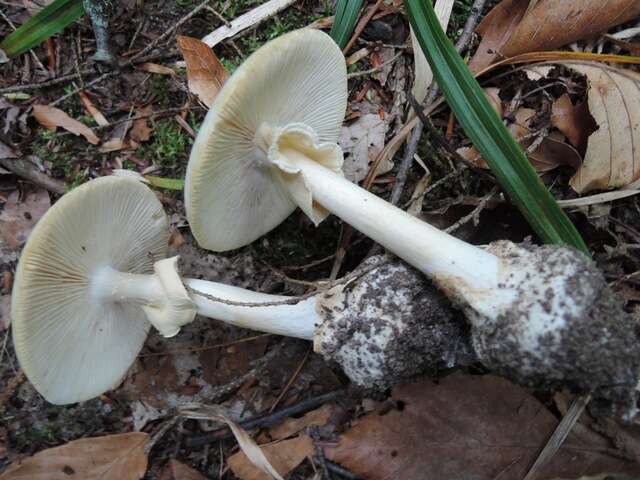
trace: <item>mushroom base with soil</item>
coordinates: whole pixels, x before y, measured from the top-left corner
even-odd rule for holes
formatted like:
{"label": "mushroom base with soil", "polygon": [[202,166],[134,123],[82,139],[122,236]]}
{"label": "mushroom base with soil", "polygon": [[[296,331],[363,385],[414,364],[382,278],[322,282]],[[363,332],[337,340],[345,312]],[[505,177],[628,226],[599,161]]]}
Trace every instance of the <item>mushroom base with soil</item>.
{"label": "mushroom base with soil", "polygon": [[638,396],[637,384],[640,377],[640,326],[635,318],[622,308],[623,302],[610,289],[594,262],[581,253],[571,248],[550,245],[538,246],[499,241],[487,249],[500,257],[511,274],[504,281],[503,288],[514,289],[519,293],[511,308],[493,317],[487,317],[470,310],[466,313],[472,324],[472,344],[479,361],[492,370],[531,388],[540,389],[567,387],[583,393],[592,392],[592,410],[602,414],[631,418],[635,415]]}

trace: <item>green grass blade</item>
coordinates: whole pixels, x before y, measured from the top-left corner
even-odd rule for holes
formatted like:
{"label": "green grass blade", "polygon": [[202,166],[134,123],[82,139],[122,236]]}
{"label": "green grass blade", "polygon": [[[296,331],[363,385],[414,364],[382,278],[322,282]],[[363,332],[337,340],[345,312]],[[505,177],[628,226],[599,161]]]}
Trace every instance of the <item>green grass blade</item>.
{"label": "green grass blade", "polygon": [[571,245],[588,254],[587,247],[577,230],[541,181],[520,146],[512,137],[486,98],[484,92],[469,70],[440,26],[430,0],[405,0],[406,10],[419,43],[429,62],[439,85],[449,105],[468,136],[487,162],[500,184],[523,214],[533,229],[544,242]]}
{"label": "green grass blade", "polygon": [[0,45],[0,49],[3,50],[7,57],[12,58],[25,52],[36,46],[48,38],[62,30],[84,14],[84,8],[82,0],[56,0],[44,8],[14,32],[4,38]]}
{"label": "green grass blade", "polygon": [[148,175],[144,175],[144,179],[145,179],[153,186],[159,188],[174,190],[184,190],[184,179],[177,179],[161,177]]}
{"label": "green grass blade", "polygon": [[351,36],[354,29],[363,4],[363,0],[338,0],[336,7],[336,11],[333,25],[330,34],[333,39],[340,47],[342,49],[346,46]]}

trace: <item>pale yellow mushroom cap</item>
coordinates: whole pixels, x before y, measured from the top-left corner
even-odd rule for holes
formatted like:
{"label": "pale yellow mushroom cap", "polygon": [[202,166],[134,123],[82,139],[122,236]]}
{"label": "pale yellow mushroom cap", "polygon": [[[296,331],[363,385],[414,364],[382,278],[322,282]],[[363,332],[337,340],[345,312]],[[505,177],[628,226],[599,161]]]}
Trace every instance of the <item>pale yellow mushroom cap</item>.
{"label": "pale yellow mushroom cap", "polygon": [[292,124],[303,124],[311,129],[320,144],[335,143],[338,139],[347,104],[347,80],[345,59],[339,48],[327,34],[314,29],[302,29],[284,35],[266,44],[250,56],[227,81],[211,107],[200,129],[190,156],[185,185],[185,206],[193,234],[202,247],[216,251],[230,250],[250,243],[280,224],[297,207],[283,183],[283,174],[265,161],[265,146],[260,142],[269,134]]}
{"label": "pale yellow mushroom cap", "polygon": [[115,303],[107,304],[91,300],[89,279],[95,270],[107,265],[121,272],[138,273],[153,273],[153,262],[165,257],[168,238],[168,221],[161,205],[152,191],[136,180],[117,177],[103,177],[89,182],[64,195],[44,216],[33,231],[21,255],[13,288],[12,307],[12,328],[16,352],[23,370],[36,389],[51,403],[64,404],[90,399],[114,387],[121,381],[143,345],[149,328],[145,313],[138,306]]}

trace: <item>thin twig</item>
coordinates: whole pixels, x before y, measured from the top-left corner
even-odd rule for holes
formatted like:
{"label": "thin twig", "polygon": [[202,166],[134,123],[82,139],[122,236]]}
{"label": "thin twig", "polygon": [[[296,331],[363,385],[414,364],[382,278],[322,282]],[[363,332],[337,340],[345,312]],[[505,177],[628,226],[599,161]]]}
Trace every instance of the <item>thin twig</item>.
{"label": "thin twig", "polygon": [[[89,75],[95,72],[94,68],[89,68],[76,73],[64,75],[53,79],[42,82],[16,85],[0,89],[0,95],[9,93],[20,92],[24,92],[46,88],[78,79],[82,76]],[[137,58],[134,62],[133,58],[129,61],[134,64],[138,64],[169,57],[177,55],[178,51],[173,51],[169,52],[155,53],[142,58]],[[101,76],[101,81],[110,76],[114,76],[120,73],[119,71],[113,71]],[[72,91],[71,95],[77,93]],[[66,95],[64,99],[68,98]]]}
{"label": "thin twig", "polygon": [[395,55],[390,59],[376,67],[367,70],[355,72],[348,74],[347,77],[349,79],[355,78],[357,77],[369,75],[377,72],[396,61],[404,52],[401,51]]}
{"label": "thin twig", "polygon": [[200,347],[173,350],[143,354],[139,354],[137,358],[155,357],[160,356],[173,355],[188,354],[210,350],[219,348],[223,348],[268,337],[272,336],[273,334],[266,333],[264,334],[257,335],[219,344]]}
{"label": "thin twig", "polygon": [[[285,266],[279,267],[283,270],[289,270],[293,271],[302,270],[307,270],[311,268],[315,267],[335,258],[336,253],[327,256],[323,258],[316,260],[304,265],[294,266]],[[356,245],[360,243],[366,239],[366,237],[362,236],[353,241],[352,246]]]}
{"label": "thin twig", "polygon": [[162,41],[170,36],[181,26],[192,18],[200,11],[206,8],[211,0],[204,0],[190,12],[175,23],[167,30],[129,60],[126,65],[131,65],[134,60],[146,54],[158,45]]}
{"label": "thin twig", "polygon": [[93,127],[92,126],[92,130],[97,131],[105,129],[116,126],[123,123],[132,122],[143,119],[154,118],[171,115],[185,111],[201,109],[203,108],[198,105],[193,105],[188,107],[179,107],[171,108],[163,110],[155,111],[149,114],[141,115],[123,119],[111,122],[107,125],[101,125]]}
{"label": "thin twig", "polygon": [[[417,124],[413,131],[398,169],[396,177],[396,181],[392,190],[390,202],[396,206],[400,199],[406,180],[408,172],[413,160],[424,127],[423,122],[419,119]],[[472,38],[472,35],[484,7],[486,0],[476,0],[472,6],[470,15],[467,20],[463,31],[456,44],[455,48],[459,53],[465,50],[468,46]],[[438,93],[438,88],[435,81],[431,86],[423,105],[423,109],[417,109],[416,112],[421,113],[427,107],[433,104],[437,97]]]}
{"label": "thin twig", "polygon": [[451,233],[458,229],[465,224],[471,220],[477,218],[480,213],[486,206],[493,197],[498,193],[499,189],[497,186],[494,186],[489,193],[482,198],[474,210],[468,214],[461,218],[452,225],[443,230],[447,233]]}
{"label": "thin twig", "polygon": [[[408,175],[409,170],[412,164],[423,131],[424,125],[420,120],[413,131],[405,149],[404,155],[401,161],[396,174],[396,180],[393,186],[390,199],[390,204],[397,205],[402,194]],[[431,105],[435,100],[439,92],[437,86],[434,82],[430,88],[423,105],[425,107]],[[422,108],[415,111],[422,113]]]}
{"label": "thin twig", "polygon": [[411,204],[417,200],[425,197],[429,193],[433,190],[460,173],[460,170],[456,171],[452,171],[447,174],[429,186],[425,191],[418,195],[412,196],[403,206],[404,209],[408,208]]}
{"label": "thin twig", "polygon": [[381,6],[384,0],[378,0],[360,20],[357,25],[351,38],[343,50],[344,53],[348,52],[351,48],[364,29],[371,19]]}
{"label": "thin twig", "polygon": [[93,70],[83,70],[82,72],[65,75],[47,81],[28,84],[14,85],[0,89],[0,95],[17,92],[25,92],[45,88],[74,80],[79,78],[79,74],[89,74],[93,72]]}
{"label": "thin twig", "polygon": [[[272,413],[265,415],[261,415],[244,421],[238,422],[240,426],[247,430],[259,427],[268,427],[276,424],[286,418],[304,413],[314,409],[328,402],[335,400],[344,395],[345,390],[338,390],[307,399],[290,406],[284,407]],[[186,443],[188,447],[199,447],[212,441],[228,437],[232,435],[226,426],[207,434],[189,439]]]}
{"label": "thin twig", "polygon": [[167,432],[172,428],[173,428],[180,418],[179,416],[173,415],[172,417],[165,420],[160,427],[151,437],[149,441],[144,448],[144,454],[148,455],[157,442],[162,439]]}
{"label": "thin twig", "polygon": [[477,174],[483,177],[490,182],[495,183],[494,177],[484,170],[478,167],[471,161],[465,158],[457,152],[455,148],[446,139],[441,132],[437,130],[428,116],[424,114],[422,108],[412,94],[408,91],[407,95],[407,99],[414,110],[417,116],[423,125],[429,132],[432,143],[440,147],[444,152],[446,154],[458,162],[465,165],[471,169]]}
{"label": "thin twig", "polygon": [[7,169],[19,177],[23,178],[56,194],[61,195],[65,193],[65,187],[64,183],[47,175],[39,170],[35,164],[24,158],[18,158],[16,159],[0,159],[0,165]]}
{"label": "thin twig", "polygon": [[310,437],[312,438],[315,452],[315,458],[318,462],[322,468],[324,474],[323,479],[326,480],[332,480],[332,476],[330,471],[327,465],[324,451],[323,446],[319,443],[320,437],[317,425],[312,425],[307,428]]}
{"label": "thin twig", "polygon": [[341,466],[326,459],[326,464],[329,470],[346,479],[351,480],[364,480],[363,478],[358,476]]}
{"label": "thin twig", "polygon": [[473,33],[478,23],[486,2],[488,0],[476,0],[471,8],[469,17],[468,17],[462,32],[456,43],[456,49],[460,54],[469,47]]}
{"label": "thin twig", "polygon": [[269,410],[269,413],[272,413],[278,405],[284,396],[286,394],[306,363],[313,348],[308,348],[306,353],[302,360],[294,372]]}

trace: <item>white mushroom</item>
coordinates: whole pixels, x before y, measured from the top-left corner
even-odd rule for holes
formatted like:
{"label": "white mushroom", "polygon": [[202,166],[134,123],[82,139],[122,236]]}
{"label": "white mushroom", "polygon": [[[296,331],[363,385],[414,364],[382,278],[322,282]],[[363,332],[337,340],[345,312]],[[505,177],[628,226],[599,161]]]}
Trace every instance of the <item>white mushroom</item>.
{"label": "white mushroom", "polygon": [[[427,368],[447,365],[468,348],[459,347],[462,325],[454,317],[446,301],[433,289],[433,297],[421,294],[430,287],[415,272],[396,261],[375,270],[365,271],[354,281],[308,297],[296,298],[258,293],[218,283],[181,278],[177,270],[177,257],[165,258],[168,236],[168,221],[160,203],[151,190],[136,180],[119,177],[104,177],[89,182],[64,195],[42,218],[32,233],[21,255],[13,290],[12,323],[16,353],[24,371],[37,390],[51,403],[62,404],[90,399],[118,385],[143,345],[150,323],[164,336],[173,336],[199,313],[237,326],[316,341],[316,350],[344,365],[348,374],[359,384],[385,386],[395,382],[399,376],[414,375]],[[370,295],[378,296],[378,308],[357,301]],[[416,294],[416,288],[425,299],[402,306],[406,299]],[[374,326],[362,315],[374,315]],[[408,361],[400,360],[405,350]]]}
{"label": "white mushroom", "polygon": [[[185,203],[190,226],[200,246],[217,252],[244,246],[272,229],[298,206],[316,225],[331,212],[423,272],[464,309],[472,325],[481,360],[494,368],[508,364],[511,371],[518,368],[523,382],[544,377],[548,383],[563,382],[587,390],[615,381],[628,386],[640,371],[640,353],[624,313],[612,295],[594,264],[580,253],[567,247],[521,247],[502,241],[483,250],[436,229],[343,178],[341,171],[343,156],[337,141],[347,102],[347,80],[344,56],[330,37],[320,31],[304,29],[281,36],[256,51],[231,76],[212,105],[194,143],[189,162],[185,187]],[[573,350],[568,354],[567,334],[577,327],[587,331],[593,340],[580,346],[570,342]],[[585,374],[601,363],[609,363],[598,378]],[[617,305],[617,316],[600,321],[604,312],[611,312],[612,305]],[[520,357],[528,361],[518,367],[512,364]],[[511,345],[508,353],[497,347]],[[572,368],[561,366],[570,361]]]}
{"label": "white mushroom", "polygon": [[495,294],[500,278],[501,262],[497,256],[442,232],[399,209],[345,179],[340,171],[343,161],[342,151],[336,142],[344,116],[347,99],[347,82],[344,56],[330,37],[318,30],[302,29],[282,36],[268,43],[247,59],[229,79],[214,102],[201,127],[191,152],[185,184],[185,206],[193,234],[202,247],[216,251],[224,251],[246,245],[275,227],[298,206],[317,224],[332,212],[406,261],[435,279],[438,284],[484,313],[493,315],[495,311],[507,308],[513,299],[511,293]]}

